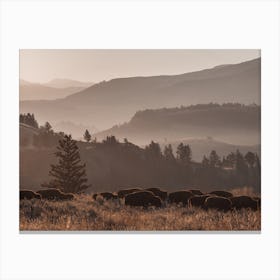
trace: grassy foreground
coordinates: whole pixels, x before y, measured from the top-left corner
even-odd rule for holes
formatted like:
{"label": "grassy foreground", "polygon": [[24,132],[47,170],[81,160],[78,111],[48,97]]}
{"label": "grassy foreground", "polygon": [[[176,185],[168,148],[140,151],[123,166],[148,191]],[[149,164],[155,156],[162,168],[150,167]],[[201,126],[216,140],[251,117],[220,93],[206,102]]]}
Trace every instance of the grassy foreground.
{"label": "grassy foreground", "polygon": [[225,231],[238,230],[244,230],[257,231],[261,229],[261,211],[242,210],[238,211],[232,211],[225,213],[214,210],[206,211],[196,208],[192,208],[178,207],[169,205],[160,209],[151,208],[147,209],[129,207],[124,205],[122,200],[110,201],[105,201],[102,199],[97,199],[97,201],[93,201],[91,196],[87,195],[80,195],[72,201],[60,202],[34,199],[20,201],[20,231],[65,231],[69,230],[74,231],[78,230],[91,231],[109,230],[110,231],[171,231],[175,230],[179,231],[188,230],[221,230]]}

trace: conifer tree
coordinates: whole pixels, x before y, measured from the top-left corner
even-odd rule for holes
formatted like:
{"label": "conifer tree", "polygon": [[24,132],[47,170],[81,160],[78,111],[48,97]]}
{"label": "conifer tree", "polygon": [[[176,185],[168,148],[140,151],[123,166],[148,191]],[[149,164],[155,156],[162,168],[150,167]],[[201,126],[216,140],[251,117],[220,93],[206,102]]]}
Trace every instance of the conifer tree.
{"label": "conifer tree", "polygon": [[81,164],[79,149],[75,140],[72,139],[71,135],[64,135],[64,137],[60,140],[58,145],[55,154],[58,159],[58,165],[51,164],[51,169],[49,175],[53,178],[47,186],[57,188],[64,192],[69,193],[80,193],[90,186],[86,184],[87,180],[86,175],[85,164]]}
{"label": "conifer tree", "polygon": [[175,155],[174,157],[173,150],[171,144],[167,145],[169,146],[165,146],[163,154],[166,160],[171,161],[175,160]]}
{"label": "conifer tree", "polygon": [[43,129],[45,132],[46,133],[53,133],[52,127],[49,122],[46,122],[43,128]]}
{"label": "conifer tree", "polygon": [[211,167],[219,167],[221,164],[220,158],[215,150],[212,150],[209,157],[209,162]]}
{"label": "conifer tree", "polygon": [[177,158],[180,162],[184,163],[188,163],[187,164],[191,162],[192,154],[191,150],[189,145],[185,145],[182,143],[180,143],[177,148],[176,155],[177,153]]}
{"label": "conifer tree", "polygon": [[145,150],[148,157],[154,159],[158,159],[162,156],[161,149],[159,144],[153,141],[151,141],[151,143],[145,147]]}
{"label": "conifer tree", "polygon": [[90,142],[91,140],[91,135],[87,129],[86,130],[84,134],[84,138],[86,142]]}
{"label": "conifer tree", "polygon": [[250,168],[253,168],[256,161],[256,159],[255,154],[251,152],[247,152],[247,153],[244,157],[245,160]]}

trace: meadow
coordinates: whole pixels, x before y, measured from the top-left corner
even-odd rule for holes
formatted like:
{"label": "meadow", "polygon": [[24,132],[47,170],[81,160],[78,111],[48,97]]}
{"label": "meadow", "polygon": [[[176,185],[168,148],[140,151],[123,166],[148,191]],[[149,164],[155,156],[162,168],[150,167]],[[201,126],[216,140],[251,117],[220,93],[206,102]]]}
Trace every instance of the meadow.
{"label": "meadow", "polygon": [[[219,231],[257,231],[261,230],[261,210],[253,211],[248,209],[234,210],[227,212],[212,210],[205,211],[199,208],[191,207],[180,207],[173,205],[167,205],[163,208],[159,208],[150,207],[146,209],[139,207],[135,207],[125,206],[122,199],[106,201],[99,197],[95,202],[90,195],[77,195],[74,200],[68,201],[54,201],[33,199],[20,201],[20,230],[23,231],[129,231],[187,231],[196,230]],[[234,190],[236,194],[241,193],[237,190]]]}

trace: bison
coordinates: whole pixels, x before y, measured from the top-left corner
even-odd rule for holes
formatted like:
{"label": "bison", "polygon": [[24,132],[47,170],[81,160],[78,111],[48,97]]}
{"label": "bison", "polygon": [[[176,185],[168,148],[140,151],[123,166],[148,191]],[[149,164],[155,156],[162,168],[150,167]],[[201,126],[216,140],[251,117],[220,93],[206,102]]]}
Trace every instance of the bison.
{"label": "bison", "polygon": [[230,199],[223,197],[213,196],[211,196],[207,198],[206,199],[203,207],[205,210],[214,209],[222,211],[226,211],[225,212],[230,210],[232,206],[232,203]]}
{"label": "bison", "polygon": [[161,198],[161,200],[165,201],[167,198],[168,193],[165,191],[163,191],[158,188],[148,188],[144,190],[152,192],[155,196],[157,196]]}
{"label": "bison", "polygon": [[258,209],[261,209],[261,197],[254,197],[252,198],[258,202]]}
{"label": "bison", "polygon": [[178,204],[182,203],[184,206],[187,205],[190,198],[194,196],[193,195],[190,191],[177,191],[169,194],[168,199],[168,200],[170,203],[174,203]]}
{"label": "bison", "polygon": [[38,192],[41,196],[43,199],[52,200],[70,200],[74,199],[74,195],[69,193],[64,193],[57,189],[51,188],[49,189],[39,190]]}
{"label": "bison", "polygon": [[200,207],[202,208],[204,206],[205,200],[209,197],[211,196],[209,195],[196,195],[192,197],[189,200],[189,205],[193,207]]}
{"label": "bison", "polygon": [[30,200],[28,199],[33,199],[33,198],[37,199],[41,199],[41,195],[30,190],[20,190],[20,200],[26,199]]}
{"label": "bison", "polygon": [[233,194],[227,191],[217,190],[218,191],[214,191],[210,192],[210,194],[222,197],[227,198],[233,197]]}
{"label": "bison", "polygon": [[127,195],[134,192],[141,191],[142,191],[142,189],[136,188],[133,188],[129,189],[125,189],[119,190],[117,194],[119,198],[123,198]]}
{"label": "bison", "polygon": [[64,193],[64,199],[62,200],[73,200],[74,198],[74,194],[70,193]]}
{"label": "bison", "polygon": [[248,196],[238,196],[230,198],[230,199],[232,203],[232,208],[239,210],[243,208],[248,208],[255,211],[259,208],[258,205],[258,201]]}
{"label": "bison", "polygon": [[161,207],[162,205],[162,201],[160,198],[160,197],[154,195],[152,192],[148,191],[138,191],[140,192],[136,192],[128,194],[125,197],[125,205],[134,206],[139,206],[146,207],[150,206]]}
{"label": "bison", "polygon": [[194,195],[203,195],[203,194],[200,190],[196,189],[190,189],[192,190],[188,190]]}
{"label": "bison", "polygon": [[112,199],[116,199],[119,197],[115,194],[110,192],[101,192],[103,193],[99,193],[93,194],[93,198],[95,201],[98,195],[102,197],[104,198],[102,199],[108,200]]}

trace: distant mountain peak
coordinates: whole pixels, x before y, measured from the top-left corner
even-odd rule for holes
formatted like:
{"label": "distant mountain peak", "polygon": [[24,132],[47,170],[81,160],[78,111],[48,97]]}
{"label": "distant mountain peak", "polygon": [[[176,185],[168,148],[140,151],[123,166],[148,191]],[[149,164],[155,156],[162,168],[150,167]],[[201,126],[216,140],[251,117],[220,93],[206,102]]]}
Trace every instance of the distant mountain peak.
{"label": "distant mountain peak", "polygon": [[94,84],[93,82],[86,82],[70,79],[56,78],[54,79],[53,79],[48,82],[43,84],[44,85],[51,87],[59,88],[76,87],[86,88]]}

